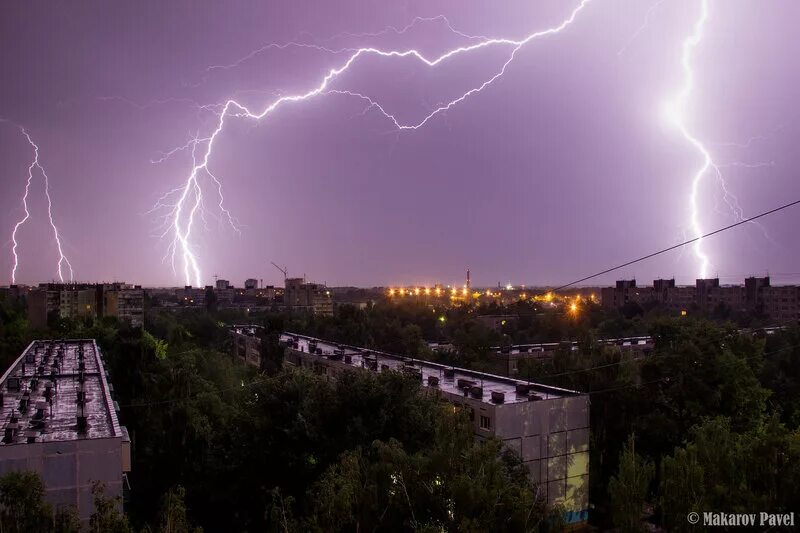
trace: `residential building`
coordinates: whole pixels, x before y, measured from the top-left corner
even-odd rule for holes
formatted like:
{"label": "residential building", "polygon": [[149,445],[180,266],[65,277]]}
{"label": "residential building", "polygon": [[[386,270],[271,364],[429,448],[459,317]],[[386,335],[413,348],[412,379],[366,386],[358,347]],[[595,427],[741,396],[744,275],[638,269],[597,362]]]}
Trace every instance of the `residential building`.
{"label": "residential building", "polygon": [[747,310],[759,313],[764,312],[764,297],[763,293],[765,288],[770,287],[770,278],[768,277],[759,278],[755,277],[749,277],[745,279],[745,299]]}
{"label": "residential building", "polygon": [[212,287],[207,287],[203,288],[199,287],[196,288],[189,285],[179,289],[175,289],[175,295],[178,303],[185,306],[203,306],[205,303],[205,298],[206,290]]}
{"label": "residential building", "polygon": [[796,308],[798,285],[772,286],[769,277],[747,277],[742,285],[720,285],[719,278],[697,279],[694,286],[676,286],[674,279],[655,279],[652,288],[636,287],[635,280],[626,280],[618,281],[615,287],[606,287],[601,289],[602,304],[605,309],[616,309],[631,301],[642,303],[651,300],[672,311],[685,312],[695,308],[707,313],[712,313],[722,308],[734,312],[743,313],[748,312],[766,315],[779,323],[800,321],[800,313]]}
{"label": "residential building", "polygon": [[[491,349],[493,353],[490,360],[494,372],[505,376],[526,378],[520,370],[519,362],[523,360],[544,360],[553,358],[560,351],[561,353],[580,350],[580,341],[562,341],[564,342],[538,343],[495,347]],[[645,357],[650,355],[654,348],[654,340],[649,336],[636,336],[632,337],[602,339],[596,340],[599,345],[618,349],[623,352],[629,353],[634,357]]]}
{"label": "residential building", "polygon": [[786,285],[784,286],[767,286],[763,287],[764,312],[771,318],[780,324],[789,323],[797,323],[800,319],[800,286],[792,285]]}
{"label": "residential building", "polygon": [[0,447],[0,475],[12,471],[33,471],[39,474],[44,482],[46,499],[57,509],[64,506],[74,506],[82,521],[87,521],[93,510],[92,484],[97,481],[104,483],[107,496],[112,497],[122,496],[126,475],[130,470],[130,441],[126,429],[119,425],[115,406],[99,349],[93,339],[51,341],[33,341],[0,379],[0,391],[3,431]]}
{"label": "residential building", "polygon": [[265,330],[262,326],[254,325],[233,325],[229,327],[229,332],[232,342],[232,356],[237,360],[254,367],[260,369],[262,365],[262,338]]}
{"label": "residential building", "polygon": [[302,310],[309,311],[324,316],[333,316],[333,303],[330,292],[324,285],[315,283],[306,283],[303,278],[287,278],[285,282],[284,299],[284,303],[286,307],[294,310]]}
{"label": "residential building", "polygon": [[48,317],[53,316],[69,319],[98,318],[108,316],[113,316],[135,327],[140,327],[143,323],[143,307],[144,295],[141,287],[136,287],[123,283],[97,284],[78,284],[44,283],[30,291],[27,297],[29,323],[34,327],[42,329],[47,327]]}
{"label": "residential building", "polygon": [[104,292],[104,302],[103,315],[106,316],[116,317],[119,321],[124,322],[135,328],[143,327],[144,321],[144,292],[140,285],[132,288],[121,288],[114,290],[109,290]]}
{"label": "residential building", "polygon": [[356,347],[340,345],[296,334],[284,333],[280,339],[287,347],[284,362],[336,379],[348,370],[379,372],[394,371],[409,374],[420,380],[422,391],[453,404],[454,408],[465,410],[472,421],[477,439],[496,437],[519,455],[547,503],[564,505],[567,523],[583,522],[588,518],[589,434],[589,396],[575,391],[468,370]]}

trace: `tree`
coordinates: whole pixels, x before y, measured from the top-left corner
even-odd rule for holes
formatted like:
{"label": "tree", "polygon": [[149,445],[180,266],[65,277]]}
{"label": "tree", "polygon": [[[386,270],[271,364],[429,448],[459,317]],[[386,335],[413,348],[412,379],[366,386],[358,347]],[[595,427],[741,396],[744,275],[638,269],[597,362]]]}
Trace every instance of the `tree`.
{"label": "tree", "polygon": [[25,533],[33,531],[48,531],[52,523],[52,511],[49,505],[43,501],[45,491],[43,483],[38,474],[34,472],[10,472],[0,477],[0,530],[4,533]]}
{"label": "tree", "polygon": [[119,497],[109,498],[105,496],[105,485],[98,481],[93,483],[92,488],[92,493],[94,500],[94,511],[90,517],[90,530],[94,533],[130,533],[131,529],[126,518],[119,510],[121,503]]}
{"label": "tree", "polygon": [[185,490],[181,485],[171,489],[162,497],[162,501],[159,520],[159,533],[188,533],[193,530],[187,516],[187,511],[185,503]]}
{"label": "tree", "polygon": [[635,436],[631,434],[620,456],[618,474],[610,480],[608,488],[610,494],[612,507],[612,515],[614,523],[623,533],[633,533],[643,530],[642,518],[643,508],[649,492],[649,486],[653,478],[655,470],[653,463],[635,453]]}
{"label": "tree", "polygon": [[80,517],[75,506],[66,506],[58,509],[54,517],[54,533],[80,533],[81,529]]}
{"label": "tree", "polygon": [[686,447],[676,449],[673,457],[666,457],[662,460],[660,476],[661,480],[660,489],[660,507],[662,523],[670,531],[684,531],[692,529],[685,519],[689,512],[701,512],[705,508],[705,487],[704,470],[699,460],[696,446],[691,444]]}
{"label": "tree", "polygon": [[315,531],[364,531],[390,527],[426,531],[533,531],[546,516],[546,508],[528,477],[527,471],[517,456],[505,450],[499,441],[475,442],[470,422],[464,414],[441,408],[436,434],[429,446],[409,454],[400,442],[394,439],[373,442],[369,448],[358,448],[346,452],[329,468],[312,488],[308,498],[314,508],[307,518],[308,529]]}

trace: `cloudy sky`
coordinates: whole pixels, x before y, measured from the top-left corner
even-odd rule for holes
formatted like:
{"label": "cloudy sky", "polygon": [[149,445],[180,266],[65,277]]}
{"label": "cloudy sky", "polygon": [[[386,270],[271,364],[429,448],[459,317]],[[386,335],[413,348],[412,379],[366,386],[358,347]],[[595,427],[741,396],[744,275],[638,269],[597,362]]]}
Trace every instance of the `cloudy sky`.
{"label": "cloudy sky", "polygon": [[[228,115],[210,154],[208,168],[222,185],[225,206],[238,223],[238,233],[219,210],[218,186],[205,171],[197,174],[206,215],[198,213],[187,242],[204,284],[217,274],[239,285],[248,276],[278,284],[282,275],[268,263],[274,260],[296,274],[333,284],[455,283],[471,268],[475,284],[562,283],[691,237],[691,181],[704,159],[664,111],[686,83],[681,54],[701,15],[701,0],[589,0],[567,28],[522,45],[499,79],[413,130],[400,131],[375,107],[343,90],[369,97],[403,124],[416,124],[436,108],[491,79],[509,58],[514,46],[501,43],[458,54],[431,68],[413,57],[361,56],[329,84],[327,94],[282,105],[260,120]],[[14,124],[23,125],[40,148],[40,161],[49,175],[53,215],[78,280],[127,280],[148,285],[182,285],[186,281],[181,246],[171,266],[172,205],[180,199],[180,188],[152,211],[162,195],[185,185],[193,169],[191,139],[208,137],[218,125],[220,104],[231,98],[258,113],[282,96],[308,92],[360,47],[417,51],[429,58],[492,37],[518,39],[563,23],[579,2],[565,0],[487,1],[177,2],[14,2],[0,6],[0,116],[11,122],[0,123],[0,284],[9,283],[13,266],[12,229],[24,214],[21,203],[33,150]],[[735,201],[745,217],[800,197],[797,168],[799,45],[793,33],[800,5],[791,1],[708,0],[708,17],[690,59],[695,82],[686,102],[683,125],[711,154],[726,184],[710,169],[697,190],[698,226],[707,231],[736,221]],[[770,273],[777,282],[800,281],[797,233],[800,212],[789,210],[703,242],[711,274],[730,284],[748,275]],[[58,254],[49,224],[41,176],[36,172],[29,191],[30,218],[18,231],[19,283],[57,278]],[[681,283],[691,282],[701,272],[698,257],[689,249],[626,268],[600,279],[674,277]],[[196,144],[194,157],[202,159],[208,143]],[[197,189],[191,188],[185,206],[192,205]],[[152,162],[185,145],[160,163]],[[315,46],[277,46],[292,42]]]}

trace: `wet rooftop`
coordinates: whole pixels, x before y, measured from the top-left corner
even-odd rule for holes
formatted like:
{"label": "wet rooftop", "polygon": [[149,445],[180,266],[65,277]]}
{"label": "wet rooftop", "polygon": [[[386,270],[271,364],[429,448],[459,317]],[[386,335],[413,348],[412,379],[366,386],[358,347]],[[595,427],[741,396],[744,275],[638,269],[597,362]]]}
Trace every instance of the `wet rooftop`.
{"label": "wet rooftop", "polygon": [[122,436],[99,351],[94,340],[75,340],[33,341],[2,377],[0,384],[0,393],[2,397],[2,428],[0,446],[12,444],[103,438]]}
{"label": "wet rooftop", "polygon": [[234,325],[229,326],[229,330],[233,333],[243,335],[253,336],[259,333],[264,331],[264,327],[259,325],[252,325],[248,324],[244,325],[238,325],[234,324]]}
{"label": "wet rooftop", "polygon": [[[515,403],[529,401],[532,397],[538,400],[545,400],[578,395],[576,391],[489,374],[396,355],[370,349],[344,345],[291,333],[283,333],[280,338],[283,342],[297,343],[297,351],[310,353],[309,344],[315,345],[315,351],[322,351],[316,356],[323,358],[337,357],[338,362],[356,368],[372,368],[377,372],[392,370],[420,375],[423,386],[432,386],[428,377],[436,378],[435,388],[458,396],[468,396],[486,403]],[[493,401],[492,392],[501,393],[503,397],[503,402]],[[339,351],[338,357],[334,351]]]}
{"label": "wet rooftop", "polygon": [[[561,341],[563,342],[538,343],[515,345],[508,347],[511,354],[548,352],[552,352],[564,347],[568,347],[573,351],[579,349],[580,341]],[[597,343],[601,345],[613,346],[617,346],[623,349],[630,348],[641,348],[652,347],[654,342],[651,336],[633,336],[633,337],[598,339]],[[499,346],[495,346],[490,349],[499,353],[503,348]]]}

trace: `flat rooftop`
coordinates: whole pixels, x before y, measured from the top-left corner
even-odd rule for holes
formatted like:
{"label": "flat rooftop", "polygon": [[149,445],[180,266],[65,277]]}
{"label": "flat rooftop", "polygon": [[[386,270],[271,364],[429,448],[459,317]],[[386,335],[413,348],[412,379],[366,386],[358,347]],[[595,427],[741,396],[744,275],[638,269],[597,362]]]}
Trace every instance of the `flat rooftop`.
{"label": "flat rooftop", "polygon": [[517,385],[525,385],[542,400],[553,399],[576,396],[583,393],[560,388],[441,364],[387,353],[371,349],[350,346],[287,332],[280,335],[281,342],[298,343],[297,351],[310,353],[309,343],[316,343],[316,349],[322,352],[317,357],[326,358],[334,354],[334,350],[341,350],[343,356],[351,356],[348,364],[344,358],[336,362],[361,369],[365,360],[377,360],[377,371],[390,370],[405,372],[413,369],[420,372],[423,386],[428,387],[428,376],[438,377],[438,389],[454,395],[465,396],[464,391],[459,385],[459,380],[469,380],[482,389],[481,397],[468,396],[486,403],[494,404],[490,393],[499,392],[504,394],[504,404],[517,403],[530,401],[527,394],[517,394]]}
{"label": "flat rooftop", "polygon": [[265,327],[258,325],[252,325],[248,324],[240,325],[235,324],[230,326],[229,325],[229,330],[233,333],[241,335],[255,336],[259,332],[265,331]]}
{"label": "flat rooftop", "polygon": [[0,382],[0,393],[2,397],[2,431],[0,435],[0,446],[27,443],[122,437],[123,433],[119,425],[99,351],[95,341],[90,339],[74,340],[34,340],[4,374]]}
{"label": "flat rooftop", "polygon": [[[579,348],[580,341],[572,340],[568,341],[541,343],[535,343],[515,345],[511,345],[509,353],[513,354],[528,353],[547,352],[554,351],[562,347],[570,347],[573,351]],[[634,337],[597,339],[597,343],[601,345],[614,346],[618,346],[622,348],[628,348],[640,346],[645,347],[652,346],[654,342],[651,336],[633,336]],[[500,352],[501,348],[499,345],[489,348],[496,352]]]}

